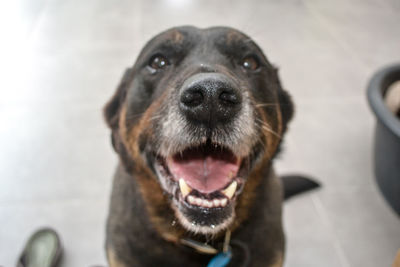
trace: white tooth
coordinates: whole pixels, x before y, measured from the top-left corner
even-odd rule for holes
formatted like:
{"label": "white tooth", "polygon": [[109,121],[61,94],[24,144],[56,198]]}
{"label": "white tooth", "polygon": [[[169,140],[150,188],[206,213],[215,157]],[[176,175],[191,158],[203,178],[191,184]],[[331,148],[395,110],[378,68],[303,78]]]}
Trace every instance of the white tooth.
{"label": "white tooth", "polygon": [[206,200],[205,199],[204,203],[206,207],[211,208],[213,206],[213,202]]}
{"label": "white tooth", "polygon": [[184,179],[180,178],[182,179],[179,179],[179,185],[181,192],[184,198],[185,197],[193,190],[187,185],[187,184],[184,180]]}
{"label": "white tooth", "polygon": [[206,207],[206,200],[201,199],[200,206],[205,207]]}
{"label": "white tooth", "polygon": [[203,201],[201,201],[203,200],[199,198],[195,198],[194,201],[196,205],[201,206]]}
{"label": "white tooth", "polygon": [[195,198],[191,195],[188,196],[188,201],[190,204],[194,204]]}
{"label": "white tooth", "polygon": [[214,199],[213,201],[213,205],[216,207],[220,206],[221,202],[219,199]]}
{"label": "white tooth", "polygon": [[237,186],[237,182],[235,181],[233,181],[226,189],[221,192],[223,193],[230,199],[232,198],[236,190]]}
{"label": "white tooth", "polygon": [[228,200],[226,199],[228,198],[224,198],[220,200],[221,206],[224,207],[226,206]]}

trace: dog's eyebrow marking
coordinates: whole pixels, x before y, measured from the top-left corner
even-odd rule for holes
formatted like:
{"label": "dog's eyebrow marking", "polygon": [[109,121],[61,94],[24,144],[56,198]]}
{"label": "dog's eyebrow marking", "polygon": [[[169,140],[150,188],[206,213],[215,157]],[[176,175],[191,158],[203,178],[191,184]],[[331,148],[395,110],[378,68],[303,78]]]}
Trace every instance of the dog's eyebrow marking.
{"label": "dog's eyebrow marking", "polygon": [[243,36],[237,32],[233,30],[231,30],[227,33],[226,38],[227,45],[228,44],[230,44],[235,41],[239,40],[243,38]]}
{"label": "dog's eyebrow marking", "polygon": [[180,31],[176,30],[172,30],[169,34],[169,36],[168,36],[174,43],[178,43],[178,44],[183,42],[184,38],[184,36]]}
{"label": "dog's eyebrow marking", "polygon": [[146,47],[142,57],[145,58],[152,56],[156,52],[160,52],[165,53],[170,56],[188,49],[191,46],[189,38],[185,38],[185,33],[183,33],[178,30],[170,30],[159,37]]}

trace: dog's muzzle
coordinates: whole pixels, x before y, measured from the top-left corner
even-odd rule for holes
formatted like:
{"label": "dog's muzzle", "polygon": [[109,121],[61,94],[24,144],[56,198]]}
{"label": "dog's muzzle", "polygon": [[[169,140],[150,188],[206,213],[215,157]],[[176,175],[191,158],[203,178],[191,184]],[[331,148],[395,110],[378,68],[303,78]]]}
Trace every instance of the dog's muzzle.
{"label": "dog's muzzle", "polygon": [[196,73],[186,79],[178,89],[175,105],[170,105],[166,119],[162,121],[161,132],[163,136],[154,166],[163,188],[173,196],[173,206],[180,221],[186,229],[203,234],[212,234],[227,228],[234,219],[234,211],[236,199],[243,189],[245,181],[252,163],[250,156],[253,150],[253,140],[257,140],[254,129],[252,111],[245,91],[236,80],[221,73]]}

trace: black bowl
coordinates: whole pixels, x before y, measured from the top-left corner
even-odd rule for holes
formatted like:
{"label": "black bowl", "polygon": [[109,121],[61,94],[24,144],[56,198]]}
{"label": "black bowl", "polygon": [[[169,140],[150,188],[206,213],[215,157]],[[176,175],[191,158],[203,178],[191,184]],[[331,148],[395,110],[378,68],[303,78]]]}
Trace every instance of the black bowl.
{"label": "black bowl", "polygon": [[384,102],[384,96],[389,86],[393,83],[400,80],[400,64],[396,64],[382,69],[375,74],[369,82],[367,94],[369,103],[377,119],[377,123],[375,131],[374,150],[374,170],[377,183],[381,191],[388,202],[396,212],[400,215],[400,119],[395,116],[387,107]]}

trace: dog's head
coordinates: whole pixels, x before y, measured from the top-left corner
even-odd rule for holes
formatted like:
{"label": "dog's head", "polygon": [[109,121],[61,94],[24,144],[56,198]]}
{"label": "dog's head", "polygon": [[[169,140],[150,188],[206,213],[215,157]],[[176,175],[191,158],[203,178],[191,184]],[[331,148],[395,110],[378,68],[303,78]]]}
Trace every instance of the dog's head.
{"label": "dog's head", "polygon": [[234,221],[236,207],[242,202],[241,192],[252,190],[258,185],[248,186],[250,180],[264,167],[269,165],[277,151],[287,124],[293,113],[292,105],[289,97],[280,85],[276,70],[268,61],[261,50],[249,37],[234,29],[219,27],[204,29],[189,27],[178,27],[161,33],[148,42],[141,52],[134,66],[127,72],[116,93],[105,108],[105,118],[112,131],[113,144],[127,170],[143,181],[148,205],[161,205],[153,202],[162,201],[173,209],[176,217],[182,226],[187,230],[204,234],[215,234],[228,227]]}

